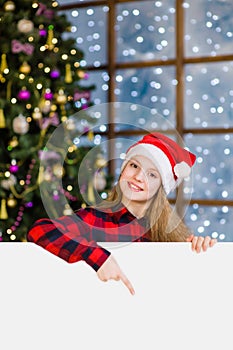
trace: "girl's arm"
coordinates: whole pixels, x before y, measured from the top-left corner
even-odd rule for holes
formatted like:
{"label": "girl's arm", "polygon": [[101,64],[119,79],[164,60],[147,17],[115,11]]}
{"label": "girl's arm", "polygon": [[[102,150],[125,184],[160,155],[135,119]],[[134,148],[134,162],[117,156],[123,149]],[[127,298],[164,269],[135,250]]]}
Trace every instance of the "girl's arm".
{"label": "girl's arm", "polygon": [[75,215],[70,216],[64,216],[54,220],[48,219],[46,218],[37,220],[28,233],[27,238],[29,242],[33,242],[59,257],[63,259],[69,263],[73,263],[82,260],[86,261],[96,272],[107,259],[111,253],[105,249],[97,245],[97,243],[91,238],[91,230],[89,226]]}
{"label": "girl's arm", "polygon": [[119,266],[109,251],[97,245],[95,241],[91,240],[91,227],[77,217],[73,216],[64,216],[55,220],[47,219],[41,219],[35,222],[35,223],[29,231],[27,237],[29,242],[33,242],[59,257],[70,263],[72,263],[83,260],[93,268],[97,273],[98,278],[102,281],[107,281],[111,279],[122,281],[133,296],[134,290],[132,285]]}

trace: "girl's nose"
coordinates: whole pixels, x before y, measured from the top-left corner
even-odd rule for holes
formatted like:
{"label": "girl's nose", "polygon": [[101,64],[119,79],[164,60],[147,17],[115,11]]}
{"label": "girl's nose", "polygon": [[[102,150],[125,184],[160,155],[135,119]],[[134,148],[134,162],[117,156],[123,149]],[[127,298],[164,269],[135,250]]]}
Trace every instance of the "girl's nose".
{"label": "girl's nose", "polygon": [[135,178],[136,180],[141,182],[144,181],[145,175],[143,170],[141,169],[137,169],[137,172],[135,174]]}

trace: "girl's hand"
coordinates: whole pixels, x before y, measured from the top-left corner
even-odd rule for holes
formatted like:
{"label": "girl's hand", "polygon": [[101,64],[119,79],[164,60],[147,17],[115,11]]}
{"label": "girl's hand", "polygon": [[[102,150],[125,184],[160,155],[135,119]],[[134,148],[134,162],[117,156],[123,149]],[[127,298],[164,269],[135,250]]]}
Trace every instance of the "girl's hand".
{"label": "girl's hand", "polygon": [[115,259],[111,254],[99,269],[98,268],[97,275],[100,280],[105,282],[111,279],[113,279],[117,281],[122,280],[122,281],[129,290],[132,295],[136,294],[132,285],[128,279],[121,270]]}
{"label": "girl's hand", "polygon": [[213,245],[217,243],[217,239],[213,239],[209,236],[204,237],[200,236],[194,236],[192,233],[186,240],[187,242],[191,242],[192,244],[191,248],[193,249],[191,250],[198,252],[196,253],[200,253],[202,251],[200,250],[206,251],[209,247],[213,247]]}

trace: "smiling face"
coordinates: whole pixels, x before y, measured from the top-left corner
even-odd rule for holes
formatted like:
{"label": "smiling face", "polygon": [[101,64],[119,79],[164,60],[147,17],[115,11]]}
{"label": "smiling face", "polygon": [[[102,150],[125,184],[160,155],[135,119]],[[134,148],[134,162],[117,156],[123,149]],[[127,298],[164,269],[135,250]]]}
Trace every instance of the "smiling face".
{"label": "smiling face", "polygon": [[157,192],[161,184],[161,177],[158,170],[150,159],[144,156],[135,156],[129,160],[122,172],[119,181],[120,188],[122,192],[122,202],[132,213],[136,214],[136,212],[143,216],[143,215],[150,204],[152,199]]}

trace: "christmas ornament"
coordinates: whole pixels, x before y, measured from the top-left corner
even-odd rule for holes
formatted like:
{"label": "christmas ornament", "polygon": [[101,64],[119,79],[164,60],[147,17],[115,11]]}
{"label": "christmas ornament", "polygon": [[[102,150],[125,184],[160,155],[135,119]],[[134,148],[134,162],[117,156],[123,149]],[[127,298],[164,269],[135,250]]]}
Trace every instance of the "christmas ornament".
{"label": "christmas ornament", "polygon": [[34,120],[38,120],[42,118],[42,114],[39,108],[37,107],[35,108],[34,109],[34,110],[32,114],[32,116]]}
{"label": "christmas ornament", "polygon": [[24,87],[19,91],[19,92],[17,96],[18,96],[19,99],[23,101],[26,100],[30,99],[31,95],[30,91],[28,90]]}
{"label": "christmas ornament", "polygon": [[46,89],[44,94],[44,98],[47,100],[52,100],[53,98],[53,94],[50,89]]}
{"label": "christmas ornament", "polygon": [[86,99],[87,101],[90,100],[90,91],[75,91],[73,99],[75,100],[73,101],[77,101],[82,99]]}
{"label": "christmas ornament", "polygon": [[93,204],[95,203],[95,199],[93,186],[93,182],[94,181],[90,180],[88,182],[87,194],[88,202]]}
{"label": "christmas ornament", "polygon": [[9,141],[9,146],[13,148],[17,147],[18,145],[18,140],[16,136],[12,136],[14,137]]}
{"label": "christmas ornament", "polygon": [[11,47],[12,53],[18,53],[23,52],[28,55],[32,55],[32,54],[34,51],[34,46],[28,43],[23,44],[19,41],[15,39],[11,41]]}
{"label": "christmas ornament", "polygon": [[72,77],[71,66],[70,64],[66,64],[65,67],[65,82],[68,83],[72,83]]}
{"label": "christmas ornament", "polygon": [[50,112],[51,110],[51,102],[50,100],[46,100],[43,98],[42,97],[39,103],[39,107],[42,112],[42,113],[46,114]]}
{"label": "christmas ornament", "polygon": [[106,181],[105,176],[103,171],[99,171],[95,173],[94,180],[94,186],[97,191],[103,191],[106,186]]}
{"label": "christmas ornament", "polygon": [[97,168],[101,168],[106,166],[106,159],[101,156],[103,155],[97,155],[97,158],[95,164]]}
{"label": "christmas ornament", "polygon": [[11,12],[15,10],[15,5],[13,1],[6,1],[4,5],[4,10],[8,12]]}
{"label": "christmas ornament", "polygon": [[86,81],[89,77],[89,74],[81,70],[78,70],[77,72],[77,76],[81,79],[86,79]]}
{"label": "christmas ornament", "polygon": [[7,210],[6,209],[6,199],[2,199],[1,201],[0,214],[0,220],[7,220],[8,218]]}
{"label": "christmas ornament", "polygon": [[58,178],[62,178],[64,174],[64,169],[61,165],[57,164],[53,166],[53,174]]}
{"label": "christmas ornament", "polygon": [[25,203],[25,207],[28,208],[32,208],[33,206],[33,202],[30,201],[30,202]]}
{"label": "christmas ornament", "polygon": [[11,187],[15,185],[17,181],[15,176],[11,174],[8,178],[1,181],[1,187],[5,189],[5,190],[9,190]]}
{"label": "christmas ornament", "polygon": [[48,35],[46,45],[48,49],[48,50],[52,50],[54,47],[53,40],[54,36],[54,32],[53,31],[54,27],[53,25],[49,25],[48,30]]}
{"label": "christmas ornament", "polygon": [[60,123],[59,122],[58,114],[53,112],[51,113],[50,113],[48,118],[43,118],[42,122],[40,124],[41,129],[45,129],[49,127],[51,125],[56,126]]}
{"label": "christmas ornament", "polygon": [[64,212],[63,210],[63,215],[72,215],[73,211],[69,205],[70,204],[66,204],[65,207]]}
{"label": "christmas ornament", "polygon": [[0,128],[6,128],[6,125],[4,113],[3,109],[0,109]]}
{"label": "christmas ornament", "polygon": [[6,75],[9,71],[6,58],[6,54],[2,54],[1,57],[0,72],[1,73],[5,73]]}
{"label": "christmas ornament", "polygon": [[40,172],[38,179],[38,181],[42,182],[43,181],[51,182],[52,180],[52,175],[50,170],[46,169],[44,172]]}
{"label": "christmas ornament", "polygon": [[14,132],[22,135],[27,133],[29,129],[29,124],[26,119],[26,117],[21,114],[20,115],[15,118],[14,117],[13,124],[13,128]]}
{"label": "christmas ornament", "polygon": [[19,32],[26,34],[32,32],[34,28],[34,25],[32,21],[26,19],[23,19],[19,20],[19,21],[17,25],[17,29],[19,30]]}
{"label": "christmas ornament", "polygon": [[50,73],[50,77],[54,79],[55,79],[59,78],[60,74],[59,70],[57,69],[53,69]]}
{"label": "christmas ornament", "polygon": [[53,194],[53,200],[58,201],[60,198],[58,191],[54,191]]}
{"label": "christmas ornament", "polygon": [[56,97],[56,102],[59,104],[65,104],[67,101],[67,97],[64,92],[64,90],[60,89],[58,92],[57,96]]}
{"label": "christmas ornament", "polygon": [[74,119],[70,118],[67,120],[66,121],[66,129],[71,131],[74,130],[75,130],[76,126]]}
{"label": "christmas ornament", "polygon": [[16,164],[11,164],[9,168],[9,171],[12,173],[17,173],[19,169],[19,166]]}
{"label": "christmas ornament", "polygon": [[20,65],[19,71],[24,74],[29,74],[31,70],[31,68],[29,64],[25,61],[24,61],[21,66]]}
{"label": "christmas ornament", "polygon": [[[14,232],[17,228],[18,227],[19,227],[23,218],[24,212],[25,207],[21,205],[19,208],[19,209],[16,219],[13,224],[10,228],[9,230],[8,228],[9,234],[10,234]],[[15,237],[16,236],[12,235],[9,237],[13,236]],[[12,239],[14,237],[10,238]]]}
{"label": "christmas ornament", "polygon": [[[47,19],[52,20],[54,16],[54,11],[52,9],[48,9],[46,5],[40,2],[39,5],[38,9],[36,13],[36,16],[44,15]],[[53,4],[54,8],[56,4],[57,7],[58,5],[54,0]]]}
{"label": "christmas ornament", "polygon": [[87,137],[89,141],[93,141],[94,137],[94,134],[92,130],[89,130],[87,136]]}
{"label": "christmas ornament", "polygon": [[10,196],[7,200],[7,205],[9,208],[13,208],[16,207],[17,203],[17,200],[12,196]]}
{"label": "christmas ornament", "polygon": [[40,28],[42,29],[39,29],[39,35],[42,37],[46,37],[47,36],[47,32],[44,28]]}

